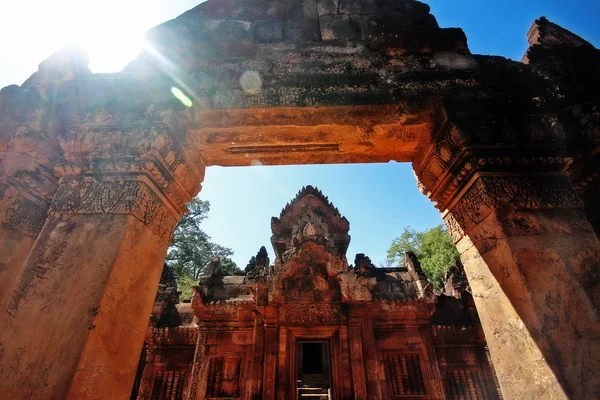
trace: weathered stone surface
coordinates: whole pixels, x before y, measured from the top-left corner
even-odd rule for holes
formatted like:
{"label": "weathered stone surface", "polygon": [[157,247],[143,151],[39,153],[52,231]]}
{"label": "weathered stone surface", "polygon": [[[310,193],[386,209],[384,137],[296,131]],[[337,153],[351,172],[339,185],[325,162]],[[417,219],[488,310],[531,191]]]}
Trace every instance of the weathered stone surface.
{"label": "weathered stone surface", "polygon": [[324,16],[320,18],[321,39],[325,41],[328,40],[362,40],[364,35],[362,31],[361,21],[354,19],[345,15],[333,15],[329,16]]}
{"label": "weathered stone surface", "polygon": [[[126,215],[77,215],[59,217],[46,224],[24,266],[20,279],[10,292],[11,297],[2,320],[3,327],[0,338],[4,349],[22,349],[5,352],[1,362],[2,373],[7,379],[2,386],[6,396],[12,398],[42,397],[47,398],[104,398],[125,397],[131,389],[143,337],[147,326],[147,319],[123,320],[123,314],[131,313],[147,316],[151,310],[157,285],[166,245],[137,219]],[[44,335],[29,327],[29,317],[44,325]],[[60,310],[61,318],[57,318],[49,309]],[[133,350],[124,352],[122,345]]]}
{"label": "weathered stone surface", "polygon": [[[463,194],[446,216],[446,221],[454,236],[466,270],[504,395],[526,398],[566,398],[593,397],[596,393],[594,377],[581,383],[578,376],[592,368],[586,354],[598,352],[598,287],[596,275],[600,245],[581,209],[582,204],[564,176],[537,177],[533,186],[530,177],[504,177],[474,177],[475,183]],[[562,306],[564,301],[579,312],[576,321],[571,318],[569,309]],[[523,381],[530,381],[525,391]],[[573,348],[587,349],[578,353]],[[495,186],[501,181],[502,187]]]}
{"label": "weathered stone surface", "polygon": [[273,18],[262,20],[254,21],[252,25],[252,29],[254,33],[254,37],[257,43],[267,43],[278,42],[282,41],[283,37],[283,20],[279,18]]}

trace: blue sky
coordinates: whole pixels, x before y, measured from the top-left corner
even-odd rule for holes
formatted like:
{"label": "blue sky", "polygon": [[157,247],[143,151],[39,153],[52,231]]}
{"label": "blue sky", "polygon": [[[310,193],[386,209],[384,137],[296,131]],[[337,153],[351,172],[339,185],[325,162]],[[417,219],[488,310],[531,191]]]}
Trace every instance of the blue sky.
{"label": "blue sky", "polygon": [[[348,255],[351,262],[357,252],[367,253],[376,263],[382,262],[390,242],[408,225],[418,229],[424,229],[441,223],[440,215],[430,202],[417,190],[410,164],[385,164],[279,167],[208,168],[200,197],[210,201],[212,206],[205,228],[215,241],[235,249],[234,259],[242,269],[263,244],[273,254],[270,245],[270,217],[277,216],[285,204],[292,199],[302,186],[311,184],[320,188],[350,221],[352,240]],[[59,49],[70,44],[82,42],[90,49],[91,69],[95,72],[112,72],[120,70],[136,55],[146,30],[166,20],[173,18],[198,4],[198,0],[106,0],[102,2],[83,0],[56,0],[49,2],[39,1],[5,1],[0,3],[0,12],[5,18],[0,27],[0,55],[0,87],[21,83],[37,70],[37,64]],[[526,32],[534,19],[543,16],[578,34],[598,47],[600,43],[600,0],[530,0],[495,2],[482,0],[427,0],[441,27],[461,27],[466,32],[472,53],[501,55],[518,61],[527,49]]]}

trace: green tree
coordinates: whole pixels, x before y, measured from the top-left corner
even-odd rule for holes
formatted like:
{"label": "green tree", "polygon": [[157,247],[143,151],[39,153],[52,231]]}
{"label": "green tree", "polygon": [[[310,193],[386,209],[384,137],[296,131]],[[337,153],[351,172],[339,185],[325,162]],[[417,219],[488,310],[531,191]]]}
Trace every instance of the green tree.
{"label": "green tree", "polygon": [[188,205],[190,212],[183,216],[176,228],[172,243],[167,254],[167,262],[176,278],[179,288],[182,292],[181,299],[190,299],[192,295],[192,287],[197,284],[205,266],[213,257],[220,257],[223,272],[231,274],[240,270],[230,257],[234,254],[231,249],[212,242],[211,238],[201,229],[201,223],[205,220],[210,209],[209,201],[194,199]]}
{"label": "green tree", "polygon": [[418,231],[409,227],[405,227],[400,237],[394,239],[388,250],[387,257],[388,264],[400,266],[404,265],[404,256],[405,252],[411,252],[415,254],[419,261],[424,272],[430,281],[438,288],[443,287],[443,280],[448,268],[454,264],[460,257],[451,237],[443,224],[423,231]]}

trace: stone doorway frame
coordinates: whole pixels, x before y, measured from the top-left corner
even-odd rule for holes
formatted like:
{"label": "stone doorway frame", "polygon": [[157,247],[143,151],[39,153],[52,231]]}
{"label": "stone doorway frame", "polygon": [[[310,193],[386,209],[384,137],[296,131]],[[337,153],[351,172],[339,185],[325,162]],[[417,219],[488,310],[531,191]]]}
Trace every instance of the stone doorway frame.
{"label": "stone doorway frame", "polygon": [[343,385],[341,375],[341,360],[340,353],[341,349],[340,334],[341,326],[324,326],[305,328],[306,327],[283,326],[279,328],[285,330],[286,334],[279,336],[285,341],[287,350],[289,348],[289,357],[285,360],[284,364],[288,373],[286,377],[288,383],[285,398],[292,400],[297,400],[297,394],[296,390],[297,386],[297,347],[299,342],[312,340],[317,341],[327,342],[329,346],[330,372],[330,385],[332,400],[339,400],[343,398]]}
{"label": "stone doorway frame", "polygon": [[320,349],[321,361],[320,361],[322,373],[320,374],[312,374],[306,373],[306,375],[322,375],[327,381],[331,382],[331,373],[330,366],[331,364],[329,348],[330,345],[328,341],[312,339],[299,339],[297,342],[297,346],[295,354],[297,362],[297,381],[301,375],[305,375],[304,371],[304,362],[306,355],[303,346],[305,344],[315,343],[320,345]]}

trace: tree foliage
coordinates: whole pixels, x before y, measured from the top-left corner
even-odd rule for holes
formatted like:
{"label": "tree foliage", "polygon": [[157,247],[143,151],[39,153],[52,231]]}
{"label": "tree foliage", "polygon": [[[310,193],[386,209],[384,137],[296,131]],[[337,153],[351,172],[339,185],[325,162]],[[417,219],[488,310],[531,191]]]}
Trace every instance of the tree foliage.
{"label": "tree foliage", "polygon": [[206,264],[214,257],[220,257],[223,272],[231,274],[239,270],[231,258],[234,253],[231,249],[212,242],[211,238],[201,229],[201,223],[205,220],[210,209],[209,201],[194,199],[188,204],[189,214],[184,215],[176,228],[173,240],[167,254],[167,262],[177,280],[179,288],[182,292],[182,299],[190,299],[192,294],[191,288],[196,285]]}
{"label": "tree foliage", "polygon": [[423,271],[431,282],[438,288],[443,287],[443,280],[448,268],[452,266],[460,256],[453,242],[451,237],[443,225],[440,225],[423,231],[418,231],[409,227],[405,227],[400,237],[394,239],[388,250],[387,259],[388,264],[399,266],[404,265],[404,256],[405,252],[411,252],[415,254],[421,265]]}

